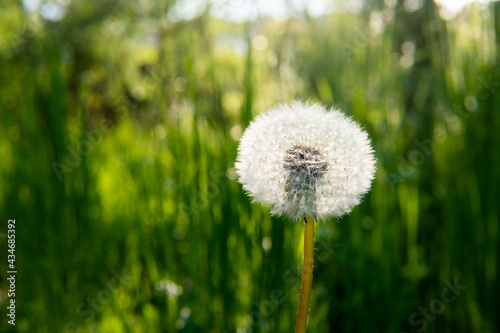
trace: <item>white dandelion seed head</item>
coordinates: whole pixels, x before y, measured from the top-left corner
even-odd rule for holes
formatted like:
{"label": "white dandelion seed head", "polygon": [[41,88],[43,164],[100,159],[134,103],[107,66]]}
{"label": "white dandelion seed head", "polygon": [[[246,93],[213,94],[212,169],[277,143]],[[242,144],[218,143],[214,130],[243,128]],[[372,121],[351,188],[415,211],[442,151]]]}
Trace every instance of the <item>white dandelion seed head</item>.
{"label": "white dandelion seed head", "polygon": [[317,104],[309,104],[298,100],[290,104],[280,104],[255,119],[244,132],[239,145],[236,165],[237,173],[244,189],[258,202],[271,207],[271,213],[275,215],[286,215],[292,218],[307,216],[323,219],[330,217],[338,217],[351,211],[353,207],[360,203],[362,197],[370,188],[375,172],[375,159],[368,134],[353,120],[338,110],[328,110]]}

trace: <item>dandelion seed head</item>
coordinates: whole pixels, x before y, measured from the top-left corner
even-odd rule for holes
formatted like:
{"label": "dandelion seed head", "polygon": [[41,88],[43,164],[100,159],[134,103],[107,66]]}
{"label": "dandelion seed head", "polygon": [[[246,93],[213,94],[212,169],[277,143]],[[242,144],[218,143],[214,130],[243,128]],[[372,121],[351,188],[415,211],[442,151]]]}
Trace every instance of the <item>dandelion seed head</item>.
{"label": "dandelion seed head", "polygon": [[328,110],[317,104],[309,104],[298,100],[290,104],[281,104],[260,115],[250,124],[241,137],[236,165],[236,171],[245,191],[257,202],[271,207],[271,213],[275,215],[286,215],[292,218],[305,215],[323,219],[333,216],[340,216],[349,212],[360,202],[362,197],[369,189],[375,173],[375,160],[368,135],[357,123],[338,110]]}

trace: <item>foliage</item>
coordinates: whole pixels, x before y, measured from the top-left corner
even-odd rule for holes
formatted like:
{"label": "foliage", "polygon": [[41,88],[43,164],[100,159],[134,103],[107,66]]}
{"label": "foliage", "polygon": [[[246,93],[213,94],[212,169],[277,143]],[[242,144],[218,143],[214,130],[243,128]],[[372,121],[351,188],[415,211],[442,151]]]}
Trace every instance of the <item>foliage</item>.
{"label": "foliage", "polygon": [[[68,1],[65,17],[58,21],[47,21],[12,1],[2,6],[0,25],[0,157],[1,253],[5,253],[7,218],[16,218],[17,305],[16,328],[1,320],[2,331],[37,332],[177,332],[291,332],[295,320],[302,251],[302,225],[283,219],[270,218],[268,209],[252,204],[235,179],[236,146],[242,131],[256,114],[279,102],[300,98],[335,105],[364,125],[372,138],[379,163],[373,190],[349,216],[317,224],[315,268],[309,332],[495,332],[499,330],[499,244],[500,134],[499,2],[482,9],[473,6],[449,21],[443,21],[431,0],[415,11],[405,10],[401,0],[393,8],[381,1],[371,2],[358,11],[338,11],[315,18],[303,11],[282,21],[263,17],[244,23],[233,23],[212,17],[208,11],[190,20],[174,20],[166,15],[172,2]],[[450,283],[468,286],[452,302],[448,291]],[[0,303],[5,309],[7,282],[2,278]],[[441,314],[424,316],[418,308],[430,307]],[[1,254],[0,273],[5,276],[7,262]]]}

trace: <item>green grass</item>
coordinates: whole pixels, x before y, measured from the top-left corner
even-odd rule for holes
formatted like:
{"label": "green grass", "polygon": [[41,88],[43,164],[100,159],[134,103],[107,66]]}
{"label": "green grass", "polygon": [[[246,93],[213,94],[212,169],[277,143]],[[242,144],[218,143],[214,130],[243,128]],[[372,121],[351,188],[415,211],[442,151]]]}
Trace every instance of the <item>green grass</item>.
{"label": "green grass", "polygon": [[[379,166],[372,190],[349,216],[318,224],[316,231],[316,257],[309,332],[414,332],[425,327],[425,332],[496,332],[499,328],[499,273],[500,106],[499,31],[495,21],[498,3],[481,10],[473,7],[448,23],[440,19],[433,2],[425,1],[422,9],[412,13],[375,4],[358,13],[337,12],[322,18],[293,18],[280,22],[266,18],[240,25],[213,19],[207,14],[186,22],[168,23],[162,15],[172,4],[156,5],[139,13],[128,1],[112,4],[77,1],[62,21],[51,23],[31,18],[16,5],[8,3],[0,16],[0,134],[1,290],[0,305],[5,311],[7,219],[16,218],[17,309],[16,328],[9,326],[4,312],[0,325],[5,332],[248,332],[290,332],[294,327],[299,291],[302,251],[302,225],[285,219],[270,217],[268,209],[252,203],[235,179],[234,166],[239,136],[254,116],[279,102],[300,98],[339,107],[359,121],[371,135]],[[455,279],[468,287],[432,319],[412,314],[441,300],[443,290]],[[377,12],[387,16],[380,34],[369,28]],[[263,34],[269,42],[264,50],[251,46],[253,37]],[[411,41],[416,50],[402,58],[401,43]],[[233,51],[234,39],[241,48]]]}

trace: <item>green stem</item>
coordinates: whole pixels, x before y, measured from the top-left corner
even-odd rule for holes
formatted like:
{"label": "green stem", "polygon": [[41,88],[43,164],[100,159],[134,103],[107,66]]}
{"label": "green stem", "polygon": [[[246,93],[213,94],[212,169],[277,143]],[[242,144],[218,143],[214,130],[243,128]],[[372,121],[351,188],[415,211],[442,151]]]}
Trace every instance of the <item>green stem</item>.
{"label": "green stem", "polygon": [[300,298],[295,329],[295,333],[305,333],[307,328],[309,312],[312,283],[312,279],[314,256],[314,219],[309,217],[304,218],[305,223],[304,240],[304,249],[303,264],[301,285]]}

